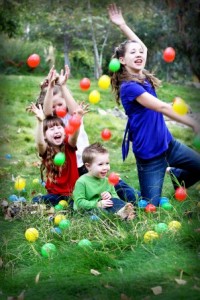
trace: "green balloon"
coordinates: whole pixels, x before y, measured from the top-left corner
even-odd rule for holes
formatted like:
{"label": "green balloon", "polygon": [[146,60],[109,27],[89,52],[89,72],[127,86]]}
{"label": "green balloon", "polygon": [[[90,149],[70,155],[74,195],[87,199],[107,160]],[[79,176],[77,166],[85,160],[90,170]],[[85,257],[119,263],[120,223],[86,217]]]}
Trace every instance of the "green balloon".
{"label": "green balloon", "polygon": [[110,61],[109,66],[109,70],[113,72],[115,72],[119,70],[120,68],[120,63],[118,59],[116,58],[114,58]]}
{"label": "green balloon", "polygon": [[58,211],[63,210],[63,206],[60,204],[56,204],[58,205],[54,205],[56,206],[54,207],[56,211]]}
{"label": "green balloon", "polygon": [[195,148],[198,148],[196,149],[200,150],[200,136],[198,135],[196,136],[195,137],[193,141],[193,144]]}
{"label": "green balloon", "polygon": [[55,162],[53,163],[57,166],[62,166],[64,164],[66,157],[65,159],[65,154],[61,152],[60,152],[56,154],[53,161]]}
{"label": "green balloon", "polygon": [[56,246],[54,244],[50,243],[47,243],[43,245],[41,249],[41,252],[42,256],[46,257],[48,258],[53,256],[53,255],[56,251]]}
{"label": "green balloon", "polygon": [[169,211],[170,210],[172,210],[173,206],[169,203],[163,203],[161,206],[162,208]]}
{"label": "green balloon", "polygon": [[83,239],[79,241],[78,246],[83,247],[91,247],[92,245],[92,243],[87,239]]}
{"label": "green balloon", "polygon": [[71,224],[69,220],[65,219],[63,221],[62,219],[59,223],[59,227],[62,229],[65,229],[70,227]]}
{"label": "green balloon", "polygon": [[167,231],[168,229],[168,228],[167,224],[163,223],[159,223],[155,225],[155,230],[157,233],[161,233]]}

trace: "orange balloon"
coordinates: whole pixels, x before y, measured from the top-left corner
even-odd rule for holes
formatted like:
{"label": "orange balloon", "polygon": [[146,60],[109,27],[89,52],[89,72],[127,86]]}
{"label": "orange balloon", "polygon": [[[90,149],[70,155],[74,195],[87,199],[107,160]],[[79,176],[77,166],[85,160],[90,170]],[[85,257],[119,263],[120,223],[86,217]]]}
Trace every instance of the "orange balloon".
{"label": "orange balloon", "polygon": [[168,47],[164,50],[163,55],[163,59],[167,62],[169,63],[174,61],[176,53],[175,52],[174,48],[170,47]]}
{"label": "orange balloon", "polygon": [[33,54],[29,56],[27,60],[27,65],[32,68],[36,68],[40,63],[40,56],[37,54]]}

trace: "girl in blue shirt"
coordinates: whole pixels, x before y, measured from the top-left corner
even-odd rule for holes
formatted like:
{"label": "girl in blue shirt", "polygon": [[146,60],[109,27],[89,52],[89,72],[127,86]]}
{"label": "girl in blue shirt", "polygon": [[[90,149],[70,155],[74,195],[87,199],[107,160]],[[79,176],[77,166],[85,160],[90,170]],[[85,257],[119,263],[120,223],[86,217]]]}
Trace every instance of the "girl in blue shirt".
{"label": "girl in blue shirt", "polygon": [[115,4],[111,4],[108,9],[109,18],[114,24],[118,26],[128,39],[128,40],[120,44],[115,50],[113,57],[119,59],[120,63],[120,69],[115,72],[111,72],[111,80],[112,88],[115,94],[117,103],[120,104],[120,99],[128,118],[122,148],[122,155],[124,160],[127,157],[129,149],[129,142],[132,141],[132,149],[136,159],[138,173],[142,198],[157,206],[159,205],[159,200],[161,196],[163,183],[166,169],[168,168],[173,178],[175,176],[177,180],[173,181],[175,189],[177,186],[177,181],[187,187],[188,187],[200,180],[200,156],[197,152],[175,140],[165,124],[164,115],[178,122],[180,122],[192,128],[195,133],[199,133],[200,129],[198,123],[187,115],[182,116],[174,112],[171,105],[158,99],[156,93],[155,88],[159,87],[161,81],[144,69],[147,57],[147,48],[134,32],[127,26],[120,10]]}

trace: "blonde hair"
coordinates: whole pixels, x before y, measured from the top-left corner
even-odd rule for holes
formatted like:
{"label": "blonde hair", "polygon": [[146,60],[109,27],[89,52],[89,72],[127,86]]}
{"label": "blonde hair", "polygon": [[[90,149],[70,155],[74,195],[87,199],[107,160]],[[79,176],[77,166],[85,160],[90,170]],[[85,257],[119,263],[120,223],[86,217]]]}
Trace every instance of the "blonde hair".
{"label": "blonde hair", "polygon": [[[114,72],[110,72],[112,91],[114,92],[117,104],[120,105],[120,94],[119,96],[120,90],[120,86],[123,81],[133,81],[138,82],[143,84],[146,78],[149,81],[154,88],[158,88],[161,84],[161,80],[160,80],[154,76],[155,75],[146,70],[142,70],[142,75],[133,75],[129,73],[128,72],[124,66],[125,65],[120,64],[120,68],[118,71]],[[115,48],[115,52],[111,58],[115,58],[119,59],[120,57],[124,57],[126,50],[126,48],[127,44],[132,43],[137,43],[136,41],[132,40],[127,40],[119,45],[119,46]]]}

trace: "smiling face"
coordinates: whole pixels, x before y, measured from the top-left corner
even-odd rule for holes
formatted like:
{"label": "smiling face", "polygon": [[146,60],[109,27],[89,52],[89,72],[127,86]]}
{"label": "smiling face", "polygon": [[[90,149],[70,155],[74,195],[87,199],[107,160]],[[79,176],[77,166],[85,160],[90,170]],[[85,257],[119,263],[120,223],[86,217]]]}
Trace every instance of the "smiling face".
{"label": "smiling face", "polygon": [[57,118],[53,118],[46,120],[44,127],[44,136],[47,141],[48,142],[56,146],[58,146],[62,144],[65,138],[65,134],[64,125],[61,120],[62,119]]}
{"label": "smiling face", "polygon": [[140,44],[136,42],[130,42],[126,44],[125,49],[126,49],[125,53],[123,57],[119,57],[120,63],[124,65],[124,66],[130,74],[140,74],[144,68],[146,61],[146,55],[144,54],[144,50]]}
{"label": "smiling face", "polygon": [[98,153],[91,163],[86,163],[85,165],[88,170],[88,175],[93,176],[98,178],[102,178],[106,177],[107,174],[110,169],[109,154],[107,153]]}

